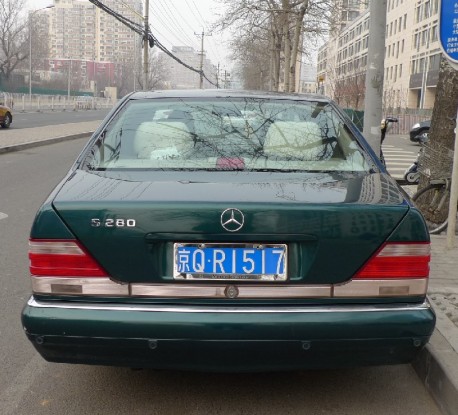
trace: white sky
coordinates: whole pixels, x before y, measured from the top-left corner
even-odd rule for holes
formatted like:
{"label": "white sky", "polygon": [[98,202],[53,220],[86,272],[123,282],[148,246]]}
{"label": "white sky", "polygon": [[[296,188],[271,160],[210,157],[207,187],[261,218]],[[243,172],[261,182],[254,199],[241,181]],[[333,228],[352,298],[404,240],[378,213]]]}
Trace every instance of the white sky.
{"label": "white sky", "polygon": [[[200,37],[196,37],[195,33],[202,33],[202,29],[206,34],[210,34],[210,26],[216,19],[221,10],[220,6],[216,0],[150,0],[150,14],[149,19],[153,34],[155,35],[162,44],[170,50],[172,46],[191,46],[198,51],[200,51],[201,45]],[[230,69],[230,62],[227,56],[228,52],[225,39],[218,33],[214,33],[210,36],[205,36],[204,41],[204,48],[208,57],[216,67],[220,62],[220,69]],[[31,9],[39,9],[53,4],[53,0],[28,0],[28,7]]]}

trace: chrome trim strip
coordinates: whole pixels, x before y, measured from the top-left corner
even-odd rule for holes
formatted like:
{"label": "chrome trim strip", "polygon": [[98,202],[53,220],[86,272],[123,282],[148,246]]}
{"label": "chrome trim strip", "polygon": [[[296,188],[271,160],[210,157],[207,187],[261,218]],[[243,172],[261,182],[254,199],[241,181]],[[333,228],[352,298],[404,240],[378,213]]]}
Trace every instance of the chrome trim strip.
{"label": "chrome trim strip", "polygon": [[[428,278],[417,279],[407,278],[408,279],[351,280],[346,283],[338,285],[279,285],[235,284],[231,283],[214,285],[210,284],[175,284],[120,284],[108,278],[97,277],[91,278],[78,278],[42,277],[32,276],[33,293],[42,294],[94,296],[108,296],[162,298],[212,298],[267,299],[332,298],[395,297],[417,296],[426,295],[428,284]],[[236,296],[228,296],[227,291],[230,287],[236,292]]]}
{"label": "chrome trim strip", "polygon": [[238,293],[237,298],[329,298],[331,295],[331,286],[287,286],[283,285],[273,286],[238,285],[228,282],[224,285],[211,285],[195,284],[189,285],[179,284],[131,284],[131,296],[157,298],[163,297],[194,298],[227,298],[226,291],[227,287],[237,287]]}
{"label": "chrome trim strip", "polygon": [[262,306],[244,307],[222,306],[218,307],[214,306],[192,306],[186,305],[180,306],[133,304],[128,305],[124,304],[113,304],[70,302],[46,302],[35,299],[32,295],[28,301],[27,305],[32,308],[65,309],[72,309],[98,311],[151,312],[190,313],[246,313],[255,314],[275,313],[279,314],[298,313],[306,314],[313,313],[320,313],[377,312],[420,311],[431,309],[430,302],[426,299],[422,304],[382,305],[353,305],[319,306],[309,305],[301,307],[295,306],[284,307],[282,306],[272,307]]}

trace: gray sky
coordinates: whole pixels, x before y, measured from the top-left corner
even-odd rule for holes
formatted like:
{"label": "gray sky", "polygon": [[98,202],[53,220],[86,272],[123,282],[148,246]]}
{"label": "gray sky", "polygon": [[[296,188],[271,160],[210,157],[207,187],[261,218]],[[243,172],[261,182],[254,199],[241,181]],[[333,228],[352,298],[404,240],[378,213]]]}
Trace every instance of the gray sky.
{"label": "gray sky", "polygon": [[[201,48],[200,37],[195,36],[195,33],[209,33],[210,24],[213,23],[221,9],[216,0],[150,0],[150,23],[153,33],[163,45],[170,50],[172,46],[191,46],[198,50]],[[230,70],[230,64],[227,57],[227,49],[225,40],[219,33],[214,33],[210,36],[205,36],[204,41],[204,48],[208,56],[214,65],[220,64],[222,69],[226,68]],[[53,0],[28,0],[28,7],[31,9],[39,9],[53,4]]]}

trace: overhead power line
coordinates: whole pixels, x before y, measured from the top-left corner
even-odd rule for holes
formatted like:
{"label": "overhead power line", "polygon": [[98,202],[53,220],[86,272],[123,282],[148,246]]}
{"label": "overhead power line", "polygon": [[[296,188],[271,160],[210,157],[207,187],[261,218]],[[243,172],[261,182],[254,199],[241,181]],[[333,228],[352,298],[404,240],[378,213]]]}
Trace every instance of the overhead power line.
{"label": "overhead power line", "polygon": [[101,9],[112,16],[135,32],[144,37],[147,36],[149,45],[151,48],[156,46],[166,54],[180,64],[188,69],[197,73],[202,77],[206,79],[210,84],[216,87],[217,85],[213,82],[207,77],[202,69],[200,70],[193,67],[187,64],[177,57],[171,52],[153,35],[149,29],[146,34],[145,28],[139,24],[123,16],[102,3],[98,0],[88,0],[97,7]]}

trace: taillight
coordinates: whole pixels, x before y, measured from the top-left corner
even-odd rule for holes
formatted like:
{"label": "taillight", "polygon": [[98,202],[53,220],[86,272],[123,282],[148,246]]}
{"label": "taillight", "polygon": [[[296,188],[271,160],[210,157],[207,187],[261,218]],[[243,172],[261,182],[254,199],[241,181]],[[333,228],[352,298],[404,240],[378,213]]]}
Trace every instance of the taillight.
{"label": "taillight", "polygon": [[31,239],[29,242],[30,271],[32,275],[37,276],[85,277],[106,277],[107,273],[103,269],[82,247],[77,241],[61,240],[41,240]]}
{"label": "taillight", "polygon": [[370,258],[367,262],[355,275],[353,279],[392,279],[415,278],[426,278],[429,276],[430,246],[430,242],[417,242],[407,243],[398,242],[394,243],[387,243],[383,245],[381,249]]}

